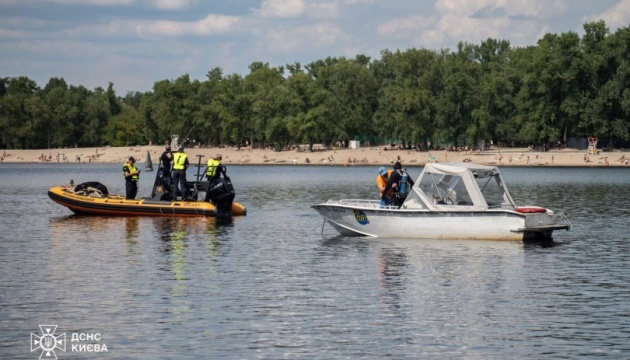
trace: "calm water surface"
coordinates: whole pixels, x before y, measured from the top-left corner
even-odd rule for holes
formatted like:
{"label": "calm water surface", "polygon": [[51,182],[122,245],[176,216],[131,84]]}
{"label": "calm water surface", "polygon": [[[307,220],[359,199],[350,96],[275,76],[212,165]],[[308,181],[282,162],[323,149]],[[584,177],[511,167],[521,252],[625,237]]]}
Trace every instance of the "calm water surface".
{"label": "calm water surface", "polygon": [[[521,358],[630,358],[630,181],[630,169],[506,168],[501,170],[517,204],[545,206],[565,212],[573,224],[573,232],[556,231],[554,246],[494,242],[369,239],[340,237],[329,225],[322,228],[322,218],[308,206],[333,198],[375,198],[376,167],[229,166],[228,170],[237,191],[237,200],[247,206],[249,215],[219,224],[212,219],[199,219],[79,217],[48,199],[47,188],[69,182],[100,181],[113,193],[125,192],[119,165],[84,164],[44,165],[0,164],[0,359],[37,359],[42,350],[31,352],[30,333],[40,334],[39,324],[58,324],[55,336],[64,332],[68,337],[67,352],[56,351],[57,358],[88,358],[331,359],[384,358],[396,359],[441,358],[492,359]],[[76,333],[100,333],[100,341],[80,342],[106,344],[108,353],[71,352],[70,335]],[[142,173],[140,195],[147,196],[154,173]],[[410,171],[415,179],[420,168]]]}

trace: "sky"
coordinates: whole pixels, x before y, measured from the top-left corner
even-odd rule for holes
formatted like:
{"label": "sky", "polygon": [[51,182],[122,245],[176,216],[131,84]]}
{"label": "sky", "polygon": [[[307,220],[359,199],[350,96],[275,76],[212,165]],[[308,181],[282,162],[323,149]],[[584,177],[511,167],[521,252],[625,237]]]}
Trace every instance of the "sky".
{"label": "sky", "polygon": [[106,88],[111,81],[118,96],[123,96],[132,91],[151,91],[156,81],[175,79],[187,73],[193,79],[206,80],[208,71],[216,67],[223,69],[223,75],[235,73],[246,76],[252,62],[262,62],[274,67],[298,62],[303,65],[328,57],[354,58],[358,54],[380,60],[383,49],[392,51],[419,48],[437,50],[445,48],[454,49],[460,41],[478,44],[489,38],[507,40],[514,46],[533,46],[546,33],[560,34],[571,31],[583,35],[583,23],[604,19],[611,32],[630,25],[630,0],[0,0],[0,77],[26,76],[44,87],[52,77],[62,78],[71,85],[83,85],[89,89]]}

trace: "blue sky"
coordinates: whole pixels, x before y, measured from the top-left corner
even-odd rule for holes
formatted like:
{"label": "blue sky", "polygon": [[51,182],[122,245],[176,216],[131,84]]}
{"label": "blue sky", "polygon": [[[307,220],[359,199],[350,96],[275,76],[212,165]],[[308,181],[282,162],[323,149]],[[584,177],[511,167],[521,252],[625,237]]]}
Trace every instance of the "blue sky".
{"label": "blue sky", "polygon": [[105,88],[112,81],[118,95],[124,95],[129,91],[149,91],[155,82],[188,74],[194,79],[206,80],[205,74],[214,67],[221,67],[225,74],[236,73],[246,75],[251,62],[260,61],[276,66],[299,62],[303,64],[330,56],[354,58],[358,53],[379,59],[381,50],[404,50],[410,48],[453,49],[460,40],[477,44],[488,38],[507,39],[515,46],[534,45],[543,34],[575,31],[581,35],[583,23],[604,19],[612,32],[621,27],[630,26],[630,0],[249,0],[0,0],[0,77],[28,76],[43,87],[51,77],[63,77],[68,83],[93,89],[99,86]]}

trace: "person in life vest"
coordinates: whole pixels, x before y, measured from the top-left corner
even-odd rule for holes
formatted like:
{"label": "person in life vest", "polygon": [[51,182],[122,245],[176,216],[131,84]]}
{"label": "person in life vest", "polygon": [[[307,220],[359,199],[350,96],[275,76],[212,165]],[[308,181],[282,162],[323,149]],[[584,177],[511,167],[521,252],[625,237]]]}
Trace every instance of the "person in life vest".
{"label": "person in life vest", "polygon": [[132,157],[129,157],[128,162],[123,165],[123,174],[125,178],[126,182],[126,199],[135,199],[137,194],[138,188],[137,183],[139,179],[140,170],[138,170],[135,166],[136,159]]}
{"label": "person in life vest", "polygon": [[207,185],[206,192],[205,201],[210,201],[210,189],[213,184],[216,180],[220,178],[221,170],[223,169],[221,165],[222,155],[218,154],[209,160],[208,159],[206,174],[208,184]]}
{"label": "person in life vest", "polygon": [[209,160],[208,161],[207,165],[206,176],[208,181],[214,180],[220,176],[220,171],[219,171],[221,164],[222,156],[221,154],[217,154],[217,155]]}
{"label": "person in life vest", "polygon": [[162,179],[164,187],[167,191],[167,192],[172,193],[171,186],[171,163],[173,160],[173,156],[170,145],[166,145],[165,150],[160,157],[160,162],[162,166]]}
{"label": "person in life vest", "polygon": [[406,198],[409,191],[414,184],[413,179],[408,175],[406,171],[402,169],[401,163],[397,161],[394,165],[394,170],[389,177],[388,181],[383,191],[385,195],[390,189],[393,189],[394,193],[393,201],[394,205],[400,207]]}
{"label": "person in life vest", "polygon": [[383,208],[393,205],[393,197],[394,193],[393,189],[388,190],[388,193],[384,194],[383,191],[385,188],[393,170],[386,170],[385,167],[380,167],[378,170],[378,174],[376,178],[376,182],[380,193],[380,207]]}
{"label": "person in life vest", "polygon": [[183,146],[180,146],[177,152],[173,153],[173,167],[172,178],[173,198],[175,201],[180,194],[182,199],[186,199],[187,195],[188,197],[186,186],[186,171],[189,166],[189,162]]}

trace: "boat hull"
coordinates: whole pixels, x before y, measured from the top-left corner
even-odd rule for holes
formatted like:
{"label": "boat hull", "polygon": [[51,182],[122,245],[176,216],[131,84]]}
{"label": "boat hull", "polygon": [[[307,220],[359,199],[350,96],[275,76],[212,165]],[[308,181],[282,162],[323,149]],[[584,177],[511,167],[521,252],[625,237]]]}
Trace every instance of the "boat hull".
{"label": "boat hull", "polygon": [[469,211],[436,211],[416,209],[380,209],[378,202],[363,201],[359,206],[350,205],[342,201],[329,201],[328,203],[311,206],[342,235],[396,238],[431,239],[488,240],[516,241],[541,240],[550,239],[553,231],[560,229],[568,229],[571,225],[560,220],[564,217],[550,212],[531,214],[523,214],[507,210]]}
{"label": "boat hull", "polygon": [[[196,201],[158,201],[147,199],[137,199],[129,200],[117,195],[109,195],[105,197],[95,197],[74,193],[65,189],[66,188],[62,186],[51,188],[48,192],[48,196],[55,202],[68,208],[76,214],[89,215],[122,216],[155,216],[178,217],[189,217],[198,216],[213,217],[217,216],[216,206],[208,202]],[[246,208],[241,204],[234,202],[232,205],[232,216],[237,216],[246,215]]]}

